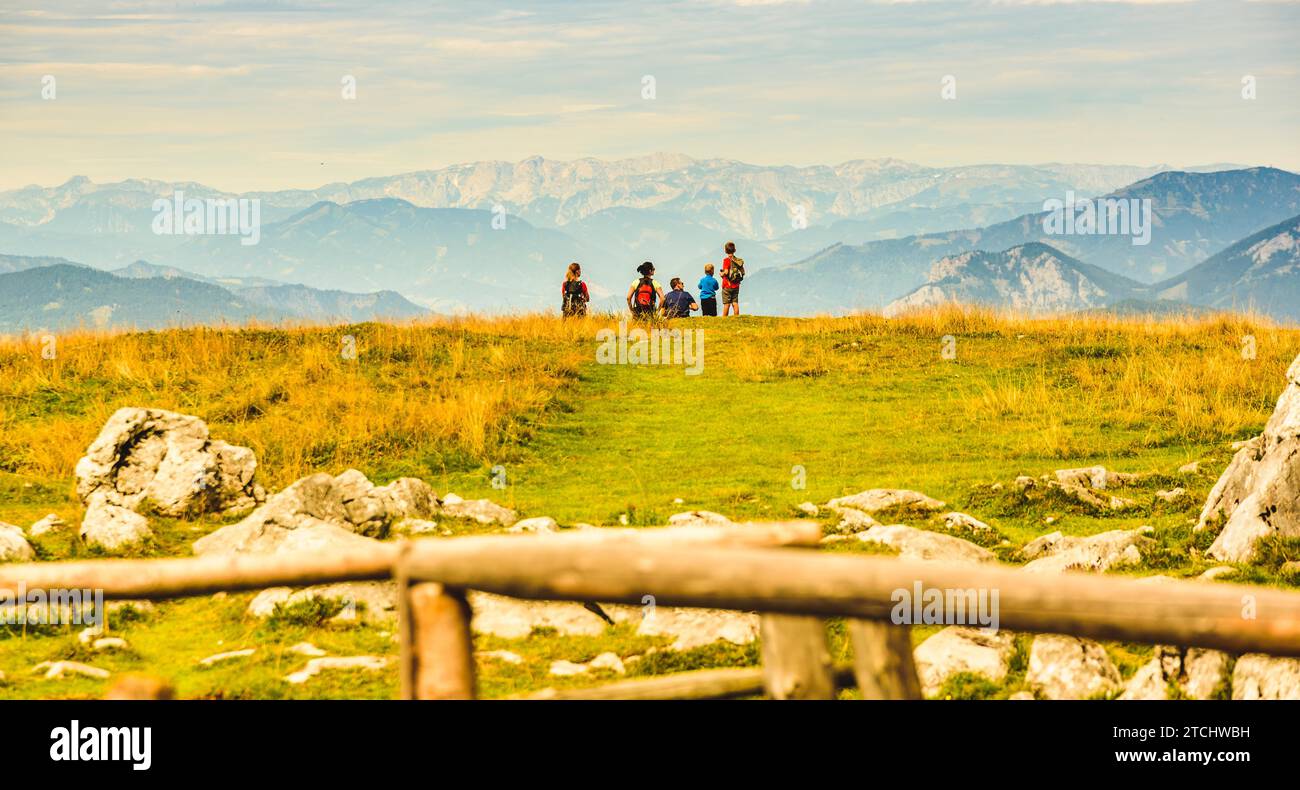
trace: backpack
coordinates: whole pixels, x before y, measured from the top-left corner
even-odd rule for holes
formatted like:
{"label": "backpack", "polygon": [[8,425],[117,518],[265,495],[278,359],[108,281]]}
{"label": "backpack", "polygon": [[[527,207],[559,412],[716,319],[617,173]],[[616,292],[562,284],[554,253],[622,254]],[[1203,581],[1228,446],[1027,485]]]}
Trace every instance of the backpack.
{"label": "backpack", "polygon": [[744,260],[737,256],[731,255],[731,265],[724,274],[724,278],[734,287],[738,286],[745,277]]}
{"label": "backpack", "polygon": [[657,294],[655,290],[653,278],[644,275],[640,280],[633,295],[633,307],[638,311],[654,311],[657,299]]}
{"label": "backpack", "polygon": [[582,284],[580,280],[566,280],[563,289],[563,309],[571,312],[581,310],[584,304]]}

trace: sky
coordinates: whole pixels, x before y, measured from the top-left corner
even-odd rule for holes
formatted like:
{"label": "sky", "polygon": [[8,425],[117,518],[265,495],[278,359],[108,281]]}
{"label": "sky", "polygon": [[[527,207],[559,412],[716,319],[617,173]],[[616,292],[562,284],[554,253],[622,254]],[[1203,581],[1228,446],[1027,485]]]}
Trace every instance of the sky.
{"label": "sky", "polygon": [[[136,177],[199,182],[230,191],[309,187],[481,160],[621,158],[663,151],[773,165],[807,165],[890,157],[931,165],[1058,162],[1179,166],[1230,161],[1300,170],[1300,3],[1023,0],[950,2],[724,0],[692,2],[325,2],[289,0],[206,2],[0,0],[0,189],[59,184],[79,174],[100,182]],[[1245,78],[1253,77],[1255,99],[1242,98]],[[347,78],[355,79],[355,98],[344,97]]]}

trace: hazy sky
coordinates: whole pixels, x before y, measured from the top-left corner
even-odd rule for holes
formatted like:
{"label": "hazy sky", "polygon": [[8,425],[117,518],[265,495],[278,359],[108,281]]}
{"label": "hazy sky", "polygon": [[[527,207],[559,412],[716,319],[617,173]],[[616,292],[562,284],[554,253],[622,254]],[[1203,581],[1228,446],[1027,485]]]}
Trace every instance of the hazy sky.
{"label": "hazy sky", "polygon": [[[1300,170],[1300,4],[1280,2],[850,2],[826,1],[442,3],[398,0],[201,2],[0,0],[0,188],[59,183],[76,174],[103,181],[134,177],[198,181],[231,190],[301,187],[487,159],[619,157],[666,151],[771,164],[830,164],[857,158],[893,157],[933,165],[1055,161],[1177,165],[1236,161]],[[1257,99],[1242,99],[1243,76],[1255,76]],[[341,97],[344,75],[356,77],[356,100]],[[956,99],[940,98],[944,75],[955,77]],[[54,76],[55,99],[41,98],[44,75]],[[643,77],[654,77],[655,98],[643,98]]]}

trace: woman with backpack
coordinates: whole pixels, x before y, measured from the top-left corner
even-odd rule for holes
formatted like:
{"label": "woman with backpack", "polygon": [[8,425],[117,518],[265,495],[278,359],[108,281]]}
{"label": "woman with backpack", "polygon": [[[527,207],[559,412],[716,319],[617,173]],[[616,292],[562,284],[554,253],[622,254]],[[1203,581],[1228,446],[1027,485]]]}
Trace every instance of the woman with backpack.
{"label": "woman with backpack", "polygon": [[646,261],[636,269],[640,277],[632,282],[627,295],[627,304],[635,319],[650,319],[655,316],[658,305],[664,298],[664,294],[660,285],[654,278],[655,267],[651,262]]}
{"label": "woman with backpack", "polygon": [[739,297],[740,284],[745,275],[744,260],[735,254],[736,248],[734,242],[728,241],[723,248],[726,254],[722,266],[722,287],[721,292],[724,317],[734,312],[735,316],[740,316]]}
{"label": "woman with backpack", "polygon": [[590,300],[588,289],[581,277],[581,268],[579,263],[574,262],[569,265],[562,288],[562,315],[566,317],[573,316],[584,316],[587,312],[587,305]]}

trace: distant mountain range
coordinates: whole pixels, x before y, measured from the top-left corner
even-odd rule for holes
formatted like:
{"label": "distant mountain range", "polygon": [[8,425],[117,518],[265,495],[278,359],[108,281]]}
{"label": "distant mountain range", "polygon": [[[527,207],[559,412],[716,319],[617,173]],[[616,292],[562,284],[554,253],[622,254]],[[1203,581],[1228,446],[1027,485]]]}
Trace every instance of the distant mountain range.
{"label": "distant mountain range", "polygon": [[1007,307],[1022,313],[1059,313],[1106,306],[1116,302],[1137,298],[1144,288],[1137,282],[1073,258],[1045,244],[1029,243],[999,252],[973,251],[939,259],[931,268],[929,282],[886,306],[883,313],[889,317],[910,310],[954,302]]}
{"label": "distant mountain range", "polygon": [[885,306],[886,316],[950,302],[996,306],[1026,313],[1059,313],[1105,309],[1125,313],[1155,313],[1221,311],[1257,311],[1282,320],[1300,321],[1300,214],[1237,242],[1185,273],[1149,286],[1073,258],[1043,243],[1029,243],[999,252],[974,251],[942,258],[931,267],[927,283]]}
{"label": "distant mountain range", "polygon": [[1253,310],[1300,323],[1300,216],[1293,217],[1249,236],[1223,250],[1183,274],[1153,286],[1151,290],[1159,299],[1187,301],[1221,310]]}
{"label": "distant mountain range", "polygon": [[206,278],[171,267],[154,266],[142,260],[115,272],[106,272],[66,260],[0,255],[0,333],[54,331],[78,328],[133,327],[143,329],[226,323],[305,321],[328,323],[366,321],[381,318],[411,318],[429,313],[392,291],[363,294],[324,290],[261,279]]}
{"label": "distant mountain range", "polygon": [[857,245],[836,244],[792,265],[757,271],[747,282],[747,297],[753,311],[800,314],[845,312],[857,309],[879,309],[926,283],[932,264],[938,259],[971,251],[997,252],[1033,242],[1045,243],[1067,256],[1148,284],[1186,271],[1236,241],[1300,211],[1300,175],[1271,168],[1252,168],[1243,170],[1207,173],[1165,172],[1110,193],[1109,197],[1151,201],[1152,226],[1150,244],[1134,244],[1128,235],[1052,235],[1043,228],[1047,212],[1039,211],[987,227],[918,235]]}
{"label": "distant mountain range", "polygon": [[[130,276],[135,260],[178,270],[191,279],[240,293],[244,301],[292,314],[315,310],[348,315],[358,293],[393,291],[427,309],[443,312],[555,309],[563,270],[578,260],[597,304],[618,306],[640,260],[655,260],[662,280],[678,275],[693,285],[706,262],[721,263],[723,241],[735,240],[750,269],[742,300],[748,312],[796,315],[881,308],[931,284],[930,294],[960,289],[953,283],[933,287],[930,275],[936,262],[971,252],[998,253],[1038,243],[1055,249],[1057,272],[1081,263],[1145,286],[1180,276],[1236,242],[1300,212],[1300,175],[1270,168],[1210,165],[1174,171],[1165,166],[999,165],[935,168],[890,159],[860,160],[835,166],[783,167],[660,154],[628,160],[482,162],[302,190],[228,194],[200,184],[140,180],[98,185],[79,177],[55,187],[32,186],[0,193],[0,252],[77,261]],[[261,201],[260,239],[254,246],[227,235],[160,235],[153,233],[153,202],[178,190],[197,198],[255,198]],[[1151,243],[1137,246],[1126,234],[1070,235],[1045,231],[1043,203],[1069,194],[1151,202]],[[283,290],[289,282],[319,291],[311,295]],[[1105,279],[1078,269],[1090,284]],[[971,258],[967,280],[982,263]]]}

